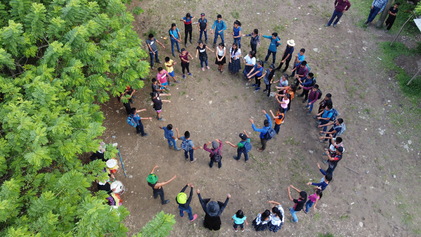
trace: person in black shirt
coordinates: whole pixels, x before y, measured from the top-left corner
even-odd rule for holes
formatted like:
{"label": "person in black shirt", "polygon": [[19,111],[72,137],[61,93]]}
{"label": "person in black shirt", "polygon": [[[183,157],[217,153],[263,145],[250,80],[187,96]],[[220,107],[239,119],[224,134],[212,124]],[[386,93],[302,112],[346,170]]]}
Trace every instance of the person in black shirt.
{"label": "person in black shirt", "polygon": [[[298,222],[298,218],[296,214],[296,212],[298,212],[302,210],[307,200],[307,193],[304,191],[302,191],[292,185],[291,184],[288,188],[288,195],[289,199],[295,203],[294,206],[289,208],[292,217],[291,220],[293,222]],[[299,197],[298,199],[293,199],[291,195],[291,188],[292,188],[298,192],[300,196]]]}
{"label": "person in black shirt", "polygon": [[[192,199],[193,189],[194,188],[193,184],[186,184],[177,196],[176,199],[177,204],[179,204],[178,209],[179,207],[180,212],[180,216],[182,217],[184,216],[184,212],[187,212],[190,221],[195,221],[193,220],[197,219],[198,215],[196,214],[193,215],[192,210],[191,206],[190,208],[190,203]],[[187,187],[191,187],[189,196],[187,198],[187,194],[183,192],[185,191]]]}
{"label": "person in black shirt", "polygon": [[159,196],[158,195],[160,196],[162,205],[168,204],[170,202],[169,200],[165,200],[163,186],[173,181],[177,176],[175,175],[169,180],[165,182],[158,182],[158,177],[153,173],[155,173],[155,169],[159,168],[159,166],[155,165],[150,173],[147,177],[147,184],[152,188],[153,192],[153,196],[155,199]]}
{"label": "person in black shirt", "polygon": [[393,7],[390,8],[388,13],[388,17],[385,23],[385,25],[387,28],[387,30],[390,30],[395,21],[398,10],[400,3],[395,3]]}
{"label": "person in black shirt", "polygon": [[169,103],[172,101],[168,100],[161,100],[160,95],[160,94],[156,92],[152,92],[150,93],[153,104],[153,108],[154,108],[157,114],[157,120],[166,121],[159,115],[161,115],[163,102],[167,102]]}
{"label": "person in black shirt", "polygon": [[217,201],[219,202],[213,201],[209,201],[211,200],[210,198],[204,199],[203,200],[200,194],[200,190],[197,190],[198,197],[203,210],[205,211],[204,227],[209,229],[212,230],[219,230],[221,225],[221,221],[220,216],[227,205],[231,196],[230,194],[227,194],[227,197],[224,203]]}
{"label": "person in black shirt", "polygon": [[285,62],[285,69],[282,71],[285,72],[288,68],[289,64],[292,58],[292,55],[294,51],[295,41],[291,39],[292,40],[287,40],[287,46],[285,50],[281,61],[279,65],[276,69],[276,70],[280,70],[282,67]]}

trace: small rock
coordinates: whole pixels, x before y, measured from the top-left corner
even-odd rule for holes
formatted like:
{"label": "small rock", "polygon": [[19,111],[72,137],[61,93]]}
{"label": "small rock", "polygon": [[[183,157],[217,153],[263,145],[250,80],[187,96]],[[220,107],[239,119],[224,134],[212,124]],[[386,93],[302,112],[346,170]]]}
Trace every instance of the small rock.
{"label": "small rock", "polygon": [[363,222],[359,222],[359,226],[362,228],[364,226]]}
{"label": "small rock", "polygon": [[408,140],[408,144],[411,145],[412,143],[412,141],[410,140]]}
{"label": "small rock", "polygon": [[210,106],[212,104],[212,100],[210,100],[209,102]]}
{"label": "small rock", "polygon": [[117,115],[119,112],[119,110],[116,110]]}
{"label": "small rock", "polygon": [[309,153],[312,154],[315,152],[312,150],[308,150]]}
{"label": "small rock", "polygon": [[313,48],[313,52],[314,51],[318,53],[320,52],[318,48]]}
{"label": "small rock", "polygon": [[394,176],[392,177],[396,179],[396,175],[392,175]]}
{"label": "small rock", "polygon": [[133,178],[133,175],[130,175],[127,177],[132,178]]}

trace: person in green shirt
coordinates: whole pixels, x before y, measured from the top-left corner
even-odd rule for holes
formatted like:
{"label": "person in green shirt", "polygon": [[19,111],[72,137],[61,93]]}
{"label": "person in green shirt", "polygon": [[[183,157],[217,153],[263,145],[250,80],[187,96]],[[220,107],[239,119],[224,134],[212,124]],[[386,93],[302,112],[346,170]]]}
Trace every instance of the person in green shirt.
{"label": "person in green shirt", "polygon": [[245,160],[245,162],[247,162],[249,157],[248,158],[248,153],[252,148],[252,146],[250,142],[250,139],[246,131],[244,129],[243,133],[240,133],[239,136],[241,139],[242,140],[238,143],[236,145],[228,141],[226,141],[226,143],[235,148],[237,148],[237,156],[233,156],[234,159],[236,160],[240,160],[242,154],[244,154]]}

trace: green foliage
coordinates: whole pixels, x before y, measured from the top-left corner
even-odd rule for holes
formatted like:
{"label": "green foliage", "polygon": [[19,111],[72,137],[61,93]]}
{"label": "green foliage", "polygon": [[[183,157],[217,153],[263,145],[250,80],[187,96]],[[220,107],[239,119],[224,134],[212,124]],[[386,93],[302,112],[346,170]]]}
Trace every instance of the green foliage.
{"label": "green foliage", "polygon": [[162,237],[169,236],[170,233],[172,229],[172,227],[176,222],[174,216],[174,215],[163,213],[165,212],[161,211],[152,220],[147,223],[137,235],[134,236],[139,237],[146,236]]}
{"label": "green foliage", "polygon": [[334,235],[330,233],[326,233],[324,234],[320,233],[319,232],[318,237],[334,237]]}
{"label": "green foliage", "polygon": [[[102,192],[92,194],[88,189],[96,179],[104,180],[107,175],[103,172],[104,162],[98,160],[85,165],[78,159],[78,155],[98,149],[99,138],[105,129],[102,125],[104,118],[97,103],[105,102],[112,96],[119,95],[128,84],[135,88],[141,88],[144,83],[138,79],[148,74],[148,63],[139,60],[147,56],[140,46],[141,42],[132,28],[133,16],[128,12],[121,0],[44,0],[40,1],[22,0],[10,0],[0,2],[0,181],[0,236],[99,236],[103,235],[126,236],[127,229],[121,222],[129,213],[123,206],[115,209],[105,205],[106,194]],[[115,157],[117,150],[111,146],[107,146],[106,158]]]}

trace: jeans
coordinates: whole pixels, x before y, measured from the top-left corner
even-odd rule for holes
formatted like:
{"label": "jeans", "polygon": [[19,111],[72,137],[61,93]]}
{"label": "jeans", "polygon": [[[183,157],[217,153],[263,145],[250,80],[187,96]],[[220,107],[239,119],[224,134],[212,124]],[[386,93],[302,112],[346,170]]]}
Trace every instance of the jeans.
{"label": "jeans", "polygon": [[154,59],[155,57],[155,62],[158,63],[159,63],[158,52],[157,50],[155,53],[155,55],[153,52],[149,52],[150,58],[150,67],[152,68],[154,65]]}
{"label": "jeans", "polygon": [[292,222],[298,222],[298,218],[296,214],[296,211],[291,207],[290,206],[289,210],[291,214],[292,218]]}
{"label": "jeans", "polygon": [[255,52],[256,54],[257,52],[257,44],[252,44],[251,42],[250,47],[251,45],[251,50]]}
{"label": "jeans", "polygon": [[127,115],[130,115],[131,113],[131,103],[133,103],[132,99],[129,99],[128,103],[123,103],[124,106],[126,110]]}
{"label": "jeans", "polygon": [[[212,168],[213,167],[213,163],[216,163],[211,159],[210,158],[209,167]],[[218,163],[218,168],[221,168],[222,166],[222,160],[218,161],[220,162],[216,162]]]}
{"label": "jeans", "polygon": [[[311,113],[314,105],[314,103],[312,103],[308,105],[309,109],[309,113]],[[308,102],[310,103],[311,101],[309,98]]]}
{"label": "jeans", "polygon": [[257,79],[259,78],[259,76],[255,76],[255,79],[256,89],[259,88],[260,90],[261,79]]}
{"label": "jeans", "polygon": [[[338,23],[341,18],[343,14],[343,12],[339,12],[335,10],[334,11],[331,18],[327,24],[327,26],[331,26],[332,22],[333,22],[334,27],[337,23]],[[336,21],[335,19],[336,17]]]}
{"label": "jeans", "polygon": [[190,206],[187,208],[186,208],[179,206],[180,216],[183,217],[184,215],[183,211],[184,212],[186,212],[188,214],[189,220],[193,220],[192,208]]}
{"label": "jeans", "polygon": [[305,205],[305,211],[307,214],[312,206],[313,206],[314,202],[313,202],[310,200],[308,200]]}
{"label": "jeans", "polygon": [[307,90],[303,88],[303,90],[301,94],[298,96],[304,96],[303,101],[309,100],[308,99],[308,95],[310,90]]}
{"label": "jeans", "polygon": [[213,45],[214,44],[216,44],[218,36],[220,36],[222,41],[222,44],[224,44],[224,33],[223,32],[221,33],[215,32],[214,39]]}
{"label": "jeans", "polygon": [[248,153],[247,153],[245,148],[244,147],[242,148],[238,148],[237,151],[237,155],[238,156],[234,157],[234,159],[239,160],[241,159],[241,155],[244,154],[245,161],[248,161],[249,157],[248,158]]}
{"label": "jeans", "polygon": [[206,57],[199,57],[201,67],[204,68],[204,66],[208,66],[208,58]]}
{"label": "jeans", "polygon": [[392,16],[390,14],[385,23],[385,26],[387,26],[387,30],[390,30],[396,18],[396,16]]}
{"label": "jeans", "polygon": [[185,44],[184,42],[185,46],[187,43],[188,35],[190,36],[189,38],[189,42],[192,43],[192,25],[185,25]]}
{"label": "jeans", "polygon": [[265,58],[265,61],[266,63],[269,58],[270,54],[272,54],[273,60],[273,64],[275,64],[276,56],[276,52],[274,52],[268,49],[268,50],[267,54]]}
{"label": "jeans", "polygon": [[168,144],[171,149],[172,147],[176,150],[180,148],[177,148],[176,142],[174,138],[169,138],[171,139],[167,139]]}
{"label": "jeans", "polygon": [[182,62],[181,64],[183,76],[185,74],[185,70],[187,70],[187,73],[190,73],[189,68],[189,63],[186,63]]}
{"label": "jeans", "polygon": [[[288,68],[289,64],[291,60],[291,55],[290,58],[285,61],[285,69],[282,71],[285,72]],[[281,62],[277,68],[275,69],[280,70],[282,68],[283,64],[283,63],[281,60]],[[287,55],[283,55],[283,56],[282,60],[283,60],[285,59]]]}
{"label": "jeans", "polygon": [[159,196],[160,196],[161,202],[163,205],[165,201],[164,195],[164,191],[162,187],[161,189],[153,189],[153,196],[155,199]]}
{"label": "jeans", "polygon": [[270,96],[271,88],[271,84],[266,84],[265,92],[266,90],[267,92],[267,96],[269,97]]}
{"label": "jeans", "polygon": [[188,151],[186,150],[184,150],[184,154],[186,161],[189,157],[190,155],[190,161],[193,161],[194,159],[194,150],[192,149]]}
{"label": "jeans", "polygon": [[175,57],[174,50],[174,45],[178,46],[177,47],[177,51],[180,52],[179,42],[171,38],[171,51],[173,56]]}
{"label": "jeans", "polygon": [[367,21],[364,23],[367,24],[373,21],[375,17],[376,17],[380,10],[380,8],[374,7],[370,10],[370,11]]}
{"label": "jeans", "polygon": [[232,43],[236,43],[239,49],[240,47],[241,49],[241,37],[239,38],[234,38],[234,42]]}
{"label": "jeans", "polygon": [[145,136],[146,134],[144,131],[144,127],[141,121],[139,120],[137,127],[136,125],[136,130],[137,134],[141,134],[141,136]]}
{"label": "jeans", "polygon": [[238,224],[234,223],[233,226],[236,231],[238,227],[240,227],[242,231],[244,228],[244,223],[242,224]]}
{"label": "jeans", "polygon": [[207,31],[203,30],[200,30],[200,35],[199,40],[202,41],[202,34],[204,34],[205,41],[207,44]]}
{"label": "jeans", "polygon": [[[330,120],[320,120],[320,125],[324,125],[330,122]],[[327,128],[327,126],[324,126],[323,129],[324,132],[326,132]]]}
{"label": "jeans", "polygon": [[282,124],[277,125],[279,124],[275,124],[274,129],[277,135],[278,134],[279,134],[280,129],[281,125]]}
{"label": "jeans", "polygon": [[262,146],[261,150],[265,150],[267,141],[269,140],[261,138],[260,138]]}

